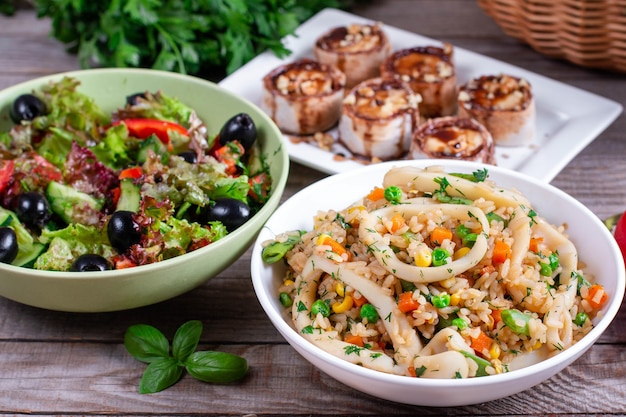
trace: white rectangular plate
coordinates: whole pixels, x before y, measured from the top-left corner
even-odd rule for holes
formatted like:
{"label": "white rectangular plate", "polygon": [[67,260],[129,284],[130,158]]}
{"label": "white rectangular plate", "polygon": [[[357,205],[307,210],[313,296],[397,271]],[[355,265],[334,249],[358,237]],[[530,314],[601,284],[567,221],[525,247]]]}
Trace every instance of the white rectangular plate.
{"label": "white rectangular plate", "polygon": [[[462,84],[477,76],[504,73],[524,78],[530,82],[535,96],[537,113],[535,139],[530,145],[517,147],[496,147],[497,164],[549,182],[581,151],[617,118],[622,111],[622,105],[605,98],[506,63],[466,50],[455,47],[454,53],[458,84]],[[292,36],[286,37],[284,45],[293,52],[288,58],[280,59],[270,52],[262,53],[219,83],[223,87],[259,105],[262,93],[262,78],[274,68],[300,58],[313,58],[313,44],[318,37],[331,28],[354,23],[367,23],[371,20],[335,9],[325,9],[301,25]],[[349,152],[338,144],[329,151],[286,135],[288,152],[292,160],[330,174],[347,171],[363,165],[359,162],[348,158],[336,158],[337,153],[349,156]],[[384,29],[390,39],[393,51],[416,46],[441,45],[440,41],[386,25]],[[328,133],[336,135],[336,129]]]}

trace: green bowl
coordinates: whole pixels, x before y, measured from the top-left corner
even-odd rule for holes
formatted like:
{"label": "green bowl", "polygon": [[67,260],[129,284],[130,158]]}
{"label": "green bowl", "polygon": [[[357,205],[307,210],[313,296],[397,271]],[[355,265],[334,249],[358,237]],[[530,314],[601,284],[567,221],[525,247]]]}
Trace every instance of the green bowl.
{"label": "green bowl", "polygon": [[128,269],[97,272],[66,272],[34,270],[0,263],[0,296],[25,304],[47,309],[74,312],[99,312],[123,310],[153,304],[183,294],[203,284],[239,259],[252,243],[266,221],[278,205],[285,188],[289,170],[289,160],[283,136],[269,117],[252,103],[208,81],[198,78],[162,71],[135,69],[98,69],[62,73],[31,80],[0,91],[0,131],[10,130],[9,108],[14,99],[21,94],[31,92],[52,80],[59,80],[66,75],[81,80],[80,91],[94,98],[103,109],[111,112],[123,104],[126,96],[138,92],[159,90],[182,101],[193,108],[208,127],[210,135],[217,134],[225,121],[239,112],[247,112],[255,122],[259,135],[258,141],[269,162],[272,179],[272,195],[262,209],[243,225],[219,241],[187,254],[160,262]]}

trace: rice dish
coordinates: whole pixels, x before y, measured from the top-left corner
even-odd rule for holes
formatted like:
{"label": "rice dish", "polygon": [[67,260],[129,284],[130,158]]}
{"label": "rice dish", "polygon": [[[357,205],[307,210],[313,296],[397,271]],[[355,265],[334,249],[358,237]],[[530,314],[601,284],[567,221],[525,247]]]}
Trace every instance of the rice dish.
{"label": "rice dish", "polygon": [[508,372],[539,362],[572,346],[591,330],[609,295],[585,273],[574,243],[566,236],[566,225],[554,226],[535,212],[527,198],[515,190],[500,188],[490,180],[486,168],[470,174],[447,173],[436,167],[424,169],[407,166],[388,170],[382,183],[349,207],[319,212],[313,220],[313,230],[288,231],[265,243],[262,253],[265,262],[286,262],[287,270],[278,294],[297,331],[313,344],[342,359],[372,369],[393,374],[427,378],[467,378]]}

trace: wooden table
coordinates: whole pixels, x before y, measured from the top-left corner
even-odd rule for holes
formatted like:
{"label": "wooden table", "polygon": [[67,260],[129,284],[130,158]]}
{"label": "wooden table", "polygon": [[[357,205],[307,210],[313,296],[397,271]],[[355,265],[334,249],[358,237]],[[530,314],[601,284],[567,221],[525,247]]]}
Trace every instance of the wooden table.
{"label": "wooden table", "polygon": [[[310,365],[289,346],[269,322],[257,301],[250,281],[249,252],[219,276],[196,290],[157,305],[126,311],[102,314],[74,314],[41,310],[0,298],[0,414],[7,415],[304,415],[546,415],[624,415],[626,411],[626,307],[598,343],[585,355],[552,379],[522,393],[500,400],[472,406],[442,409],[409,406],[382,401],[347,388]],[[355,13],[493,57],[618,101],[626,103],[626,76],[581,68],[545,57],[503,34],[472,0],[380,0],[365,3],[355,9]],[[203,384],[187,376],[175,386],[155,395],[141,395],[136,392],[145,365],[132,358],[123,347],[123,334],[129,326],[139,323],[153,324],[170,337],[178,326],[190,319],[200,319],[205,326],[200,348],[221,350],[244,355],[250,363],[250,372],[242,383],[226,386]],[[553,184],[579,199],[602,218],[626,208],[626,117],[622,116],[555,177]],[[39,76],[78,68],[76,57],[65,54],[62,44],[48,37],[49,21],[36,19],[33,11],[21,11],[12,18],[0,17],[0,89]],[[294,163],[284,198],[326,175]]]}

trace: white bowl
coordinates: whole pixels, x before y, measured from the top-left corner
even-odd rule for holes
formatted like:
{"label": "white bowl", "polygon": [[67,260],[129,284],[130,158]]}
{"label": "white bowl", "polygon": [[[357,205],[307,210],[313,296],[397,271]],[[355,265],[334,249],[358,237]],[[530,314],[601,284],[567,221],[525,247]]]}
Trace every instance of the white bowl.
{"label": "white bowl", "polygon": [[595,327],[580,341],[568,349],[540,363],[506,373],[483,377],[451,380],[413,378],[382,373],[344,361],[322,350],[306,340],[294,329],[278,298],[278,290],[284,270],[282,262],[271,265],[265,264],[261,258],[262,243],[285,231],[301,229],[312,230],[312,218],[318,210],[343,209],[369,192],[374,186],[382,184],[383,175],[393,166],[410,165],[421,167],[432,165],[442,166],[447,172],[473,172],[479,167],[473,162],[418,160],[383,163],[328,177],[302,190],[280,206],[266,223],[253,247],[251,273],[255,291],[264,310],[276,328],[295,350],[326,374],[359,391],[388,400],[408,404],[430,406],[453,406],[474,404],[501,398],[523,391],[548,379],[572,363],[591,347],[614,319],[622,302],[625,286],[624,262],[618,246],[602,222],[588,209],[575,199],[554,187],[533,178],[502,168],[486,166],[490,176],[499,186],[516,188],[526,195],[540,215],[555,224],[568,223],[568,235],[577,247],[581,259],[588,265],[588,269],[610,294],[609,302],[603,307],[603,315],[595,321]]}

